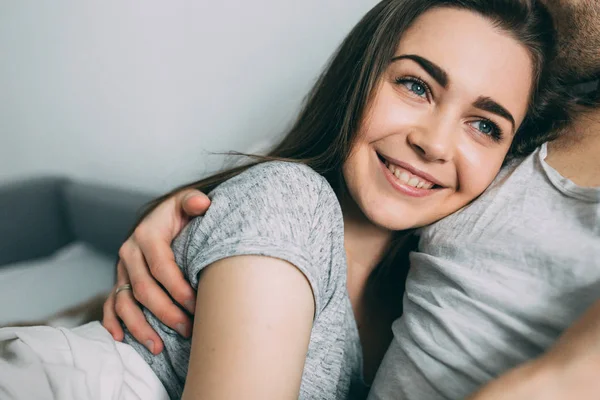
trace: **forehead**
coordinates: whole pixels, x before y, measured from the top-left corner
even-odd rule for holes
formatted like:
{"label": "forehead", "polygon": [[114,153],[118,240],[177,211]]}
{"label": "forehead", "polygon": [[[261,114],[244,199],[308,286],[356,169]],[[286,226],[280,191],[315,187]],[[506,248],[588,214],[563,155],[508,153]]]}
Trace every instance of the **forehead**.
{"label": "forehead", "polygon": [[444,69],[448,75],[450,83],[448,90],[466,100],[473,101],[480,96],[489,97],[500,103],[512,113],[519,123],[525,116],[532,82],[532,62],[527,49],[505,32],[494,27],[492,23],[481,15],[469,11],[452,8],[435,8],[421,15],[403,35],[400,40],[396,55],[415,54],[424,57]]}

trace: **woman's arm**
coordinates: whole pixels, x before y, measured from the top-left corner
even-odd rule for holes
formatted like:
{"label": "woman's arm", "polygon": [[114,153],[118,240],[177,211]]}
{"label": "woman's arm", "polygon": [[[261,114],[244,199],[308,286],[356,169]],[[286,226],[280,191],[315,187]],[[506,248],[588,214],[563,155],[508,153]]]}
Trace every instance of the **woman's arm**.
{"label": "woman's arm", "polygon": [[[538,399],[559,399],[563,400],[580,399],[595,399],[600,391],[600,302],[595,305],[563,335],[558,343],[543,357],[520,366],[491,382],[469,398],[470,400],[521,399],[533,400]],[[178,275],[180,271],[173,261],[161,263],[155,258],[150,256],[153,248],[161,248],[165,255],[162,259],[173,260],[173,254],[169,246],[169,237],[174,238],[184,226],[177,223],[168,215],[192,215],[189,211],[192,202],[208,202],[205,196],[195,191],[196,198],[188,195],[176,201],[166,202],[162,215],[155,210],[144,221],[144,230],[149,231],[172,232],[163,238],[147,237],[144,248],[132,238],[127,239],[135,249],[132,253],[143,257],[130,257],[126,266],[121,264],[118,272],[137,269],[140,274],[146,274],[158,288],[155,276],[164,277],[158,281],[168,288],[178,287],[184,290],[192,290],[188,283]],[[147,323],[135,301],[125,302],[125,298],[117,300],[123,304],[120,313],[115,311],[114,293],[106,302],[103,323],[113,334],[119,326],[117,316],[140,314],[140,318],[123,319],[138,341],[146,344],[149,337],[160,343],[158,336]],[[159,318],[168,315],[172,302],[168,301],[157,305],[149,310],[166,324],[172,327],[165,318]],[[573,395],[577,390],[586,391],[579,396]],[[128,282],[126,274],[122,279],[123,284]],[[161,347],[153,352],[160,353]],[[126,290],[118,295],[128,294]],[[197,214],[204,213],[201,209]]]}
{"label": "woman's arm", "polygon": [[198,287],[191,355],[183,399],[297,399],[308,346],[314,313],[314,302],[311,288],[306,278],[297,268],[285,261],[273,258],[258,256],[240,256],[223,259],[211,265],[202,272]]}

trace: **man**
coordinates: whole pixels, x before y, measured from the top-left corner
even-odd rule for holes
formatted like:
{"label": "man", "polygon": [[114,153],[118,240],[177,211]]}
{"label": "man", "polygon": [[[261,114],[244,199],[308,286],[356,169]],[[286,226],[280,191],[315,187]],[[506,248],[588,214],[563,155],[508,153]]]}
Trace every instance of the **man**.
{"label": "man", "polygon": [[[549,0],[548,5],[555,16],[560,41],[557,65],[563,75],[580,90],[586,90],[588,106],[578,109],[574,121],[559,137],[517,164],[507,166],[495,183],[476,201],[466,208],[423,230],[418,252],[411,256],[411,269],[404,302],[404,318],[393,323],[394,339],[382,363],[369,399],[395,398],[403,393],[420,393],[415,399],[451,399],[462,398],[506,371],[538,356],[548,348],[565,329],[600,297],[600,107],[598,92],[600,73],[600,2],[596,0]],[[435,385],[440,379],[445,380],[443,385]]]}
{"label": "man", "polygon": [[[592,289],[600,282],[600,118],[600,100],[598,82],[600,75],[600,2],[596,0],[546,0],[555,17],[559,34],[559,55],[556,66],[568,80],[588,92],[586,105],[581,107],[572,125],[548,146],[509,170],[493,187],[470,207],[424,231],[425,238],[443,236],[445,248],[452,248],[453,254],[433,254],[429,265],[433,271],[440,271],[451,264],[473,268],[462,276],[460,272],[445,281],[441,278],[420,278],[424,286],[434,290],[453,289],[448,295],[450,299],[468,288],[469,302],[456,299],[457,316],[441,315],[427,326],[428,315],[419,311],[412,298],[428,301],[426,293],[407,289],[409,296],[405,307],[415,307],[416,320],[394,323],[395,337],[375,380],[371,397],[376,399],[401,397],[405,385],[417,385],[423,399],[463,397],[487,380],[530,358],[535,357],[555,339],[558,329],[565,329],[577,315],[565,315],[583,305],[589,307],[591,298],[598,299],[598,291],[574,291],[569,299],[553,298],[554,292],[552,277],[572,267],[574,276],[583,273],[576,268],[585,264],[589,269],[584,271]],[[118,339],[123,335],[115,315],[140,327],[133,335],[144,343],[150,343],[155,354],[161,351],[160,339],[144,322],[144,317],[134,303],[136,299],[185,336],[190,335],[191,325],[188,317],[176,307],[150,275],[162,282],[175,301],[192,311],[195,303],[193,292],[174,263],[169,244],[190,217],[204,213],[210,201],[202,194],[187,191],[165,201],[141,224],[122,248],[116,288],[131,282],[134,291],[110,296],[105,305],[105,326]],[[590,352],[589,370],[597,370],[600,360],[595,342],[600,342],[600,308],[597,304],[543,359],[563,369],[578,365],[562,376],[578,376],[571,382],[587,382],[579,396],[572,391],[566,394],[546,376],[542,385],[523,385],[523,398],[580,398],[592,392],[594,379],[586,380],[586,369],[571,361],[578,355]],[[476,343],[463,343],[467,357],[458,361],[434,362],[428,371],[415,370],[416,379],[406,382],[397,372],[419,357],[424,361],[429,355],[420,349],[407,350],[400,345],[416,329],[430,329],[443,324],[451,334],[434,338],[450,346],[460,342],[456,337],[468,323],[466,316],[472,317],[476,326],[468,333],[475,338],[498,335],[502,338],[497,355]],[[532,362],[510,372],[484,389],[473,398],[501,393],[500,385],[517,385],[524,381],[539,382],[538,363]],[[496,212],[490,226],[495,235],[473,237],[443,234],[468,225],[489,215],[491,209]],[[476,276],[494,286],[499,303],[486,308],[485,299],[473,282],[464,280],[479,265],[484,265]],[[509,274],[507,279],[517,277],[535,292],[531,298],[511,299],[511,289],[497,272]],[[554,319],[538,321],[526,312],[519,316],[519,301],[525,302],[523,309],[540,312],[539,300],[553,299],[557,308],[547,311]],[[453,392],[439,393],[432,382],[446,376],[455,376],[457,386]],[[472,299],[482,312],[469,316],[468,308]],[[509,193],[505,203],[498,203],[498,194]],[[573,288],[580,289],[581,281],[572,280]],[[513,241],[498,243],[500,236]],[[470,369],[468,363],[476,363],[478,368]],[[524,206],[543,202],[541,207]],[[540,279],[532,283],[531,274]],[[533,387],[547,389],[544,394]],[[434,354],[436,360],[444,357],[440,354]],[[412,261],[420,261],[417,253]],[[492,361],[486,364],[486,354]],[[574,383],[563,387],[578,387]],[[563,264],[577,261],[578,265]],[[434,346],[440,343],[421,343]]]}

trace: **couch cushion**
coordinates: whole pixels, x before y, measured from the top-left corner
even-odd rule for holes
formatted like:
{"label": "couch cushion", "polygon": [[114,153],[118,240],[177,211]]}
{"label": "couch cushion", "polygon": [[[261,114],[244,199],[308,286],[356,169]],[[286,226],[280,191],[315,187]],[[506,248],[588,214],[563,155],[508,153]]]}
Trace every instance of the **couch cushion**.
{"label": "couch cushion", "polygon": [[113,285],[115,272],[115,259],[104,254],[83,243],[73,243],[56,252],[52,256],[35,260],[8,265],[0,269],[0,326],[13,322],[25,322],[43,319],[57,312],[78,304],[96,295],[109,291]]}
{"label": "couch cushion", "polygon": [[91,184],[71,182],[65,186],[64,195],[67,217],[71,230],[78,241],[82,241],[109,255],[116,255],[121,244],[126,238],[136,220],[141,207],[153,197],[147,194]]}
{"label": "couch cushion", "polygon": [[63,200],[63,188],[67,183],[67,179],[50,178],[39,178],[6,184],[0,186],[0,266],[18,261],[47,256],[71,241],[73,237],[65,218],[65,210]]}

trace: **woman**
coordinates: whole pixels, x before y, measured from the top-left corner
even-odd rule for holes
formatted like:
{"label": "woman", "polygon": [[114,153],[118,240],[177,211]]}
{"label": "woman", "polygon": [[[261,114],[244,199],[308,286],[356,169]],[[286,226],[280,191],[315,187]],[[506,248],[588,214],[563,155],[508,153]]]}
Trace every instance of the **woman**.
{"label": "woman", "polygon": [[[205,216],[194,220],[174,242],[174,256],[197,293],[193,341],[185,340],[146,310],[145,315],[160,336],[166,350],[155,356],[128,333],[119,349],[121,356],[127,351],[126,369],[143,359],[152,372],[141,379],[152,387],[162,383],[170,398],[255,398],[363,398],[389,342],[391,322],[401,313],[401,297],[395,284],[403,271],[390,267],[404,258],[410,232],[456,211],[477,197],[493,180],[506,158],[530,151],[546,140],[549,129],[519,130],[526,124],[540,125],[562,109],[545,66],[553,54],[554,37],[551,20],[544,8],[532,1],[382,1],[354,28],[313,90],[294,128],[270,156],[249,165],[229,170],[190,185],[211,193],[212,206]],[[35,349],[42,341],[47,348],[56,330],[0,330],[12,355],[0,380],[17,393],[25,388],[19,383],[20,359],[36,358],[23,344]],[[85,352],[107,332],[96,324],[74,331],[82,347],[72,353]],[[154,343],[144,343],[153,351]]]}

